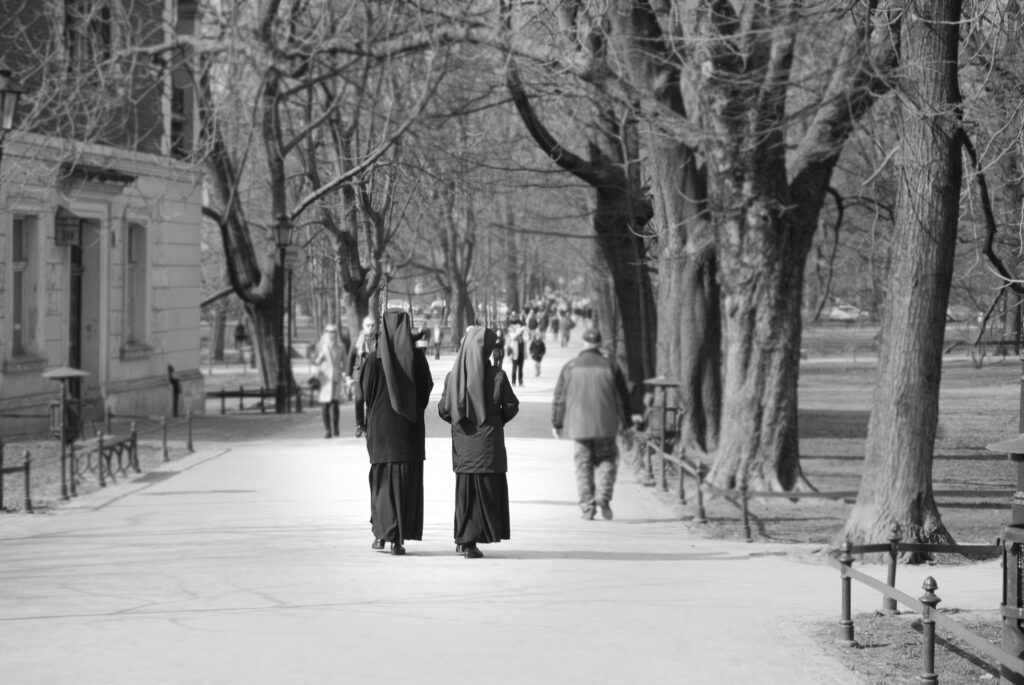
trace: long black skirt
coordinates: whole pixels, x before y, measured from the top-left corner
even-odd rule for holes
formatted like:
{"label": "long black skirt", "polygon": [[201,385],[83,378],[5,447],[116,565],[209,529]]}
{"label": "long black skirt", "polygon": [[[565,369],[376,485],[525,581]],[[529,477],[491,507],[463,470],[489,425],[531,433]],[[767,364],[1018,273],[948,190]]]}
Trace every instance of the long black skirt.
{"label": "long black skirt", "polygon": [[468,474],[456,473],[456,487],[454,529],[454,539],[457,544],[501,542],[510,538],[510,521],[508,487],[506,473],[472,473]]}
{"label": "long black skirt", "polygon": [[369,475],[371,499],[371,522],[374,538],[392,542],[403,542],[407,540],[422,540],[424,509],[423,484],[423,461],[371,464]]}

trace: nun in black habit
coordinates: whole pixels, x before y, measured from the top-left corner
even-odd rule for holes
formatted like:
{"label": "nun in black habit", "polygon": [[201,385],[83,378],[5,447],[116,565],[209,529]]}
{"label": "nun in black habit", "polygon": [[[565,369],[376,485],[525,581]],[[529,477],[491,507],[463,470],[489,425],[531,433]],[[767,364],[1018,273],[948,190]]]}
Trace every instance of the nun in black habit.
{"label": "nun in black habit", "polygon": [[422,539],[423,519],[423,464],[425,457],[425,434],[424,413],[433,384],[427,360],[422,350],[415,347],[408,313],[398,310],[387,310],[384,314],[376,349],[368,354],[361,370],[360,385],[366,412],[357,411],[357,416],[365,416],[365,426],[360,426],[365,432],[370,462],[371,523],[374,537],[373,549],[383,549],[386,542],[390,542],[392,555],[405,554],[404,541]]}
{"label": "nun in black habit", "polygon": [[468,558],[479,558],[483,556],[477,544],[499,542],[510,538],[510,521],[507,479],[507,455],[504,438],[504,425],[518,414],[519,404],[508,378],[499,366],[492,366],[489,359],[497,340],[495,331],[478,326],[470,326],[467,330],[452,370],[446,377],[444,389],[438,407],[440,417],[451,424],[453,468],[456,475],[454,534],[457,552]]}

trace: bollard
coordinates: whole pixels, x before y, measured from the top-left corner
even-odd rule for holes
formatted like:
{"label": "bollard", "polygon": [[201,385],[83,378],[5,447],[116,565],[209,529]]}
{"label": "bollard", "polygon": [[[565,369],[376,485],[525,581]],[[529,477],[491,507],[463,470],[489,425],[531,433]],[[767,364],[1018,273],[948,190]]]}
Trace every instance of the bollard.
{"label": "bollard", "polygon": [[[901,539],[901,531],[898,523],[894,522],[891,525],[891,534],[888,541],[890,545],[887,578],[887,585],[892,588],[895,588],[898,551],[898,546]],[[882,613],[893,615],[898,614],[896,599],[883,595]]]}
{"label": "bollard", "polygon": [[194,452],[192,432],[193,426],[192,417],[192,413],[190,409],[187,414],[187,448],[190,454]]}
{"label": "bollard", "polygon": [[745,476],[740,485],[743,525],[745,538],[747,542],[752,542],[752,537],[749,519],[749,502],[748,491],[749,487]]}
{"label": "bollard", "polygon": [[935,669],[934,655],[935,649],[935,624],[932,614],[940,600],[934,593],[938,585],[930,575],[925,580],[922,586],[926,593],[918,599],[924,606],[922,613],[922,632],[924,641],[922,646],[923,664],[923,671],[917,680],[922,683],[938,683],[938,678]]}
{"label": "bollard", "polygon": [[166,415],[161,417],[162,443],[162,455],[164,463],[169,461],[168,440],[168,428]]}
{"label": "bollard", "polygon": [[[70,497],[77,497],[77,480],[78,470],[77,453],[73,442],[69,444],[70,450],[67,460],[67,464],[70,489]],[[64,452],[62,449],[62,478],[64,475]]]}
{"label": "bollard", "polygon": [[132,421],[130,424],[130,433],[131,439],[129,463],[136,473],[141,473],[138,457],[138,439],[136,422]]}
{"label": "bollard", "polygon": [[697,509],[697,523],[706,524],[707,520],[703,500],[703,486],[704,476],[706,472],[704,464],[698,460],[697,465],[697,482],[696,487]]}
{"label": "bollard", "polygon": [[667,479],[667,460],[663,449],[659,452],[660,470],[659,483],[660,489],[664,492],[668,492]]}
{"label": "bollard", "polygon": [[97,469],[99,476],[99,484],[101,488],[106,486],[104,474],[104,444],[102,432],[97,431],[98,449]]}
{"label": "bollard", "polygon": [[687,502],[685,492],[684,476],[685,472],[684,465],[684,456],[681,449],[680,451],[680,462],[678,466],[679,472],[678,493],[680,502],[685,505]]}
{"label": "bollard", "polygon": [[24,453],[23,472],[24,470],[24,501],[25,511],[30,513],[33,511],[30,492],[30,452],[26,449]]}
{"label": "bollard", "polygon": [[849,541],[844,541],[841,546],[841,553],[838,560],[842,564],[841,577],[841,585],[842,589],[840,631],[836,643],[846,646],[856,646],[851,610],[851,578],[846,571],[852,566],[853,558]]}

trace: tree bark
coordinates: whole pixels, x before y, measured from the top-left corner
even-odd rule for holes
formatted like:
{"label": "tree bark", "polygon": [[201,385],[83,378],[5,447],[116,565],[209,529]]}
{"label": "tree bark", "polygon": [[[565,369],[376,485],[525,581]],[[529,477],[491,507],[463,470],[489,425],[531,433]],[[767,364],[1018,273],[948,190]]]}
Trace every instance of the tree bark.
{"label": "tree bark", "polygon": [[[869,424],[864,472],[858,497],[842,535],[855,544],[884,541],[892,523],[900,524],[905,540],[924,542],[947,542],[952,539],[942,522],[932,492],[932,458],[937,424],[944,328],[955,253],[959,202],[962,176],[957,65],[961,0],[910,0],[905,6],[901,35],[903,61],[901,146],[898,155],[900,178],[887,301],[882,320],[882,342],[878,377]],[[911,561],[920,561],[923,555],[913,555]]]}

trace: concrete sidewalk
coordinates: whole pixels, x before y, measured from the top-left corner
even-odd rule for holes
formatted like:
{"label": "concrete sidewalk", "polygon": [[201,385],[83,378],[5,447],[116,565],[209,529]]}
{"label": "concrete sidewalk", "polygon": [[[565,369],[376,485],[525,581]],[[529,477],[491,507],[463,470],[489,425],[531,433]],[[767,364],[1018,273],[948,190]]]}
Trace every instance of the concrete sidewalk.
{"label": "concrete sidewalk", "polygon": [[[370,550],[367,460],[363,441],[350,438],[326,441],[306,425],[294,424],[272,439],[243,443],[201,445],[201,451],[140,478],[79,499],[51,515],[0,519],[6,530],[0,548],[0,641],[3,681],[17,684],[228,683],[854,683],[859,680],[821,653],[799,628],[807,620],[839,620],[839,575],[806,553],[810,548],[695,539],[658,499],[622,472],[613,503],[615,520],[583,522],[576,507],[570,441],[517,439],[509,441],[512,540],[482,547],[487,558],[470,561],[454,554],[452,527],[454,482],[447,439],[428,439],[424,542],[409,542],[405,558]],[[917,596],[924,575],[935,574],[944,606],[966,609],[993,608],[999,598],[1000,567],[995,564],[900,570],[900,588]],[[879,606],[879,595],[854,586],[855,612]]]}

